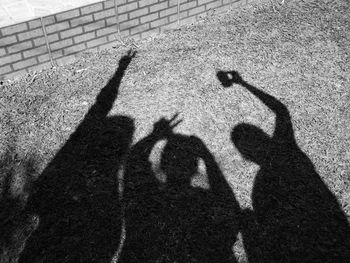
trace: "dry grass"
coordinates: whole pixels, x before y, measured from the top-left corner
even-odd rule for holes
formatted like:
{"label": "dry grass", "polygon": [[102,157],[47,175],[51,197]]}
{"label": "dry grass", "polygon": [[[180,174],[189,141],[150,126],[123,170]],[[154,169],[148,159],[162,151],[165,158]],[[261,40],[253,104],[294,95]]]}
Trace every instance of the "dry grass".
{"label": "dry grass", "polygon": [[[138,55],[132,62],[122,82],[119,96],[110,115],[120,114],[130,116],[135,120],[136,130],[134,136],[135,143],[151,131],[153,123],[163,116],[169,117],[178,111],[183,121],[175,130],[179,133],[198,135],[213,153],[242,208],[251,207],[250,195],[258,166],[243,159],[230,140],[230,132],[237,123],[247,122],[258,126],[271,135],[274,128],[274,116],[262,103],[241,87],[235,86],[230,89],[223,89],[215,75],[218,70],[237,70],[247,82],[276,97],[286,105],[290,112],[298,145],[311,159],[319,175],[338,199],[344,212],[350,217],[350,116],[349,112],[350,92],[350,23],[348,17],[350,5],[346,0],[336,1],[310,1],[287,1],[282,5],[263,4],[245,7],[241,10],[232,10],[226,14],[208,17],[203,21],[151,39],[138,42]],[[116,69],[120,58],[129,48],[116,43],[116,49],[94,53],[85,53],[73,64],[32,74],[17,80],[4,83],[1,87],[0,107],[0,150],[4,155],[9,147],[16,153],[1,171],[5,171],[10,166],[19,166],[30,158],[36,160],[36,171],[30,176],[37,177],[75,129],[93,103],[96,96]],[[238,253],[243,254],[242,249],[238,248]]]}

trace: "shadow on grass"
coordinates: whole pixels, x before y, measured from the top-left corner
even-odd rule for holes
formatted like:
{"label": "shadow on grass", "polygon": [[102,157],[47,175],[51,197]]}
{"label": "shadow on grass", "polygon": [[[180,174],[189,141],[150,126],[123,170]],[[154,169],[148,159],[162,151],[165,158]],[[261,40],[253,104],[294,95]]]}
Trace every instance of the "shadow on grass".
{"label": "shadow on grass", "polygon": [[28,158],[20,158],[13,147],[9,146],[0,159],[0,262],[14,262],[18,255],[23,249],[26,240],[37,226],[38,222],[37,217],[27,214],[25,210],[25,203],[30,190],[31,183],[35,174],[37,173],[36,160],[32,155]]}
{"label": "shadow on grass", "polygon": [[[172,133],[172,128],[179,123],[174,118],[169,121],[162,119],[155,124],[153,132],[132,147],[126,166],[125,176],[126,228],[126,239],[120,262],[182,262],[236,262],[232,252],[232,248],[238,232],[240,209],[231,189],[221,172],[212,155],[202,141],[196,137]],[[160,157],[160,163],[153,169],[149,159],[152,150],[161,139],[167,141]],[[208,188],[195,187],[191,181],[195,177],[207,182]],[[201,162],[203,166],[201,173],[199,167]]]}
{"label": "shadow on grass", "polygon": [[40,221],[39,225],[28,240],[19,262],[106,262],[110,261],[119,244],[120,238],[120,206],[118,198],[118,171],[131,143],[134,130],[133,120],[125,116],[118,116],[106,117],[117,97],[120,84],[126,69],[135,54],[129,53],[120,60],[118,69],[108,83],[99,93],[94,104],[90,109],[76,130],[44,170],[36,182],[35,190],[28,200],[27,212],[38,216]]}
{"label": "shadow on grass", "polygon": [[276,116],[276,124],[274,133],[271,137],[254,125],[242,123],[233,128],[231,135],[232,141],[244,158],[257,164],[261,167],[255,179],[252,196],[253,211],[248,210],[244,211],[242,230],[244,245],[250,262],[347,262],[350,258],[350,230],[348,221],[337,200],[317,173],[312,163],[298,146],[295,139],[290,115],[287,107],[275,98],[247,83],[235,71],[227,72],[220,71],[217,75],[224,87],[228,87],[233,84],[238,84],[245,88],[264,103]]}

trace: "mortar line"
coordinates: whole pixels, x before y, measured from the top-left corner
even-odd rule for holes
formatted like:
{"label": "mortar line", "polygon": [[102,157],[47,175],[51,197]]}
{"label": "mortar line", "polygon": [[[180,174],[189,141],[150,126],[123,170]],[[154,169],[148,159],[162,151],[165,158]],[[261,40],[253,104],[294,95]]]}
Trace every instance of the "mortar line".
{"label": "mortar line", "polygon": [[117,26],[117,32],[121,38],[120,31],[120,25],[119,18],[118,5],[117,0],[113,0],[114,2],[115,13]]}
{"label": "mortar line", "polygon": [[177,0],[177,22],[179,28],[180,26],[180,0]]}
{"label": "mortar line", "polygon": [[52,67],[56,66],[54,64],[54,63],[50,47],[50,43],[49,43],[47,34],[45,24],[43,20],[43,17],[40,17],[41,24],[45,39],[47,51],[48,51],[51,64]]}

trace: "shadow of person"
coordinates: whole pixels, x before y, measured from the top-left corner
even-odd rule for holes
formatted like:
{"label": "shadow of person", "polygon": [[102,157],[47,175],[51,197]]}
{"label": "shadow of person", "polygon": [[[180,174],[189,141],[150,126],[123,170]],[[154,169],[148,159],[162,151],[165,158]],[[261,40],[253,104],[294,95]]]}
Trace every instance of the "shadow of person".
{"label": "shadow of person", "polygon": [[118,199],[118,182],[117,173],[131,143],[134,130],[133,120],[125,116],[118,116],[106,117],[117,97],[120,84],[125,72],[136,52],[130,52],[121,58],[118,69],[108,83],[99,93],[95,102],[75,131],[44,170],[36,183],[35,191],[29,198],[27,210],[39,217],[39,226],[28,240],[25,248],[20,257],[20,262],[106,262],[110,261],[119,244],[120,238],[120,205]]}
{"label": "shadow of person", "polygon": [[259,128],[250,124],[242,123],[234,127],[231,136],[232,141],[243,157],[250,161],[257,163],[260,167],[254,183],[252,197],[253,211],[246,210],[244,214],[245,218],[242,232],[244,244],[248,255],[249,262],[347,262],[350,258],[350,228],[346,217],[339,205],[336,198],[327,187],[315,170],[313,164],[298,146],[295,139],[291,120],[289,112],[285,105],[273,97],[247,83],[235,71],[227,72],[220,71],[217,75],[223,86],[227,87],[235,83],[244,87],[259,99],[276,114],[275,130],[272,136],[268,135]]}
{"label": "shadow of person", "polygon": [[[137,143],[132,149],[126,166],[125,181],[126,221],[126,239],[120,262],[222,262],[236,262],[232,249],[238,232],[240,208],[231,189],[220,170],[213,156],[201,140],[194,136],[188,136],[172,133],[172,128],[178,124],[175,117],[169,121],[162,119],[155,124],[152,133]],[[153,169],[149,159],[152,149],[159,140],[167,140],[161,155],[160,167]],[[208,188],[204,189],[192,185],[191,181],[195,175],[202,175],[207,178]],[[157,179],[156,174],[153,170],[163,172],[166,178],[165,182]],[[203,162],[205,172],[199,174],[199,162]]]}
{"label": "shadow of person", "polygon": [[0,176],[1,180],[0,189],[0,262],[15,262],[23,248],[24,243],[31,233],[36,227],[38,222],[36,217],[25,213],[24,209],[26,197],[28,193],[33,176],[37,171],[37,161],[34,154],[21,158],[19,154],[17,154],[15,147],[16,144],[10,141],[5,151],[5,153],[0,156]]}

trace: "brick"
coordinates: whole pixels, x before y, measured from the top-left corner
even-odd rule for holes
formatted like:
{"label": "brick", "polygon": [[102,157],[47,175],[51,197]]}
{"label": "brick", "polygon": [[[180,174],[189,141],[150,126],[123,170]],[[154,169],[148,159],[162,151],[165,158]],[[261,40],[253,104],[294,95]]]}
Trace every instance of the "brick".
{"label": "brick", "polygon": [[40,55],[48,52],[46,46],[42,46],[40,47],[28,50],[23,52],[23,57],[26,58],[27,58]]}
{"label": "brick", "polygon": [[236,0],[233,2],[231,2],[230,6],[234,8],[237,8],[247,4],[248,1],[246,2],[242,0]]}
{"label": "brick", "polygon": [[172,15],[168,17],[169,22],[175,22],[176,21],[177,22],[178,21],[178,17],[176,13],[175,15]]}
{"label": "brick", "polygon": [[177,6],[178,4],[178,0],[170,0],[169,3],[169,7],[173,6]]}
{"label": "brick", "polygon": [[159,26],[167,24],[169,22],[168,17],[167,17],[151,22],[150,27],[151,25],[151,28],[159,27]]}
{"label": "brick", "polygon": [[[117,40],[119,41],[121,37],[123,39],[128,37],[132,34],[130,32],[131,30],[129,29],[127,30],[122,31],[118,34],[114,34],[114,41]],[[109,38],[112,39],[112,37]]]}
{"label": "brick", "polygon": [[121,14],[123,15],[118,15],[119,24],[121,22],[122,22],[130,20],[129,19],[127,14]]}
{"label": "brick", "polygon": [[98,52],[99,50],[98,46],[90,48],[88,48],[84,51],[93,52]]}
{"label": "brick", "polygon": [[56,15],[56,21],[59,22],[66,20],[69,20],[75,17],[76,17],[80,16],[80,12],[79,9],[74,9],[72,10],[56,14],[55,17]]}
{"label": "brick", "polygon": [[[41,38],[34,39],[34,46],[41,46],[46,44],[45,37],[39,37]],[[54,42],[59,40],[58,32],[54,34],[48,35],[48,41],[49,43]]]}
{"label": "brick", "polygon": [[46,26],[46,32],[49,34],[55,32],[64,30],[69,28],[69,24],[68,21],[64,21],[66,22],[57,23],[49,26]]}
{"label": "brick", "polygon": [[219,7],[220,6],[220,2],[218,1],[214,2],[213,2],[206,5],[206,8],[207,10]]}
{"label": "brick", "polygon": [[146,31],[149,29],[149,24],[145,24],[138,26],[131,29],[130,34],[133,35]]}
{"label": "brick", "polygon": [[15,72],[13,72],[6,74],[5,75],[6,79],[11,79],[15,80],[21,78],[19,77],[23,76],[27,74],[27,71],[24,69],[20,70]]}
{"label": "brick", "polygon": [[215,9],[216,13],[219,13],[224,12],[229,10],[229,6],[227,5],[225,6],[220,6],[216,8]]}
{"label": "brick", "polygon": [[103,44],[105,44],[107,41],[107,37],[105,36],[103,37],[92,40],[88,42],[87,41],[87,46],[88,48],[97,46]]}
{"label": "brick", "polygon": [[149,30],[145,32],[141,33],[141,38],[146,38],[157,35],[158,33],[159,35],[159,28],[156,28]]}
{"label": "brick", "polygon": [[112,18],[107,18],[106,21],[106,25],[109,26],[113,25],[116,26],[117,24],[117,18],[115,17],[110,17]]}
{"label": "brick", "polygon": [[67,56],[60,58],[56,60],[56,63],[61,66],[67,64],[74,62],[76,58],[75,55],[71,55]]}
{"label": "brick", "polygon": [[99,47],[100,50],[106,49],[110,49],[116,46],[116,43],[112,42],[108,43],[107,43],[100,46]]}
{"label": "brick", "polygon": [[80,14],[79,9],[75,9],[61,13],[59,13],[55,15],[56,17],[56,21],[59,22],[65,20],[72,19],[70,18],[78,17]]}
{"label": "brick", "polygon": [[183,4],[180,5],[180,11],[182,11],[190,9],[196,7],[196,2],[194,1],[193,1]]}
{"label": "brick", "polygon": [[165,32],[179,28],[178,23],[176,22],[174,22],[163,26],[160,28],[161,32]]}
{"label": "brick", "polygon": [[148,12],[148,8],[142,8],[144,9],[140,9],[130,12],[129,14],[129,18],[131,19],[142,16],[148,14],[149,10]]}
{"label": "brick", "polygon": [[83,28],[81,27],[78,27],[64,31],[60,32],[60,35],[61,39],[67,38],[78,35],[82,33],[83,33]]}
{"label": "brick", "polygon": [[[111,17],[106,19],[106,25],[108,26],[112,25],[116,25],[117,24],[117,20],[116,15],[115,17]],[[127,14],[122,14],[124,15],[119,15],[118,17],[119,23],[123,22],[128,20],[128,18]]]}
{"label": "brick", "polygon": [[97,37],[99,37],[103,35],[106,35],[117,32],[117,27],[115,26],[109,26],[111,27],[107,27],[96,31]]}
{"label": "brick", "polygon": [[31,41],[25,41],[27,42],[22,42],[15,45],[10,46],[6,49],[9,51],[7,52],[11,54],[12,53],[17,53],[17,52],[25,50],[33,47],[33,45]]}
{"label": "brick", "polygon": [[151,21],[158,19],[158,13],[155,13],[148,15],[140,18],[140,20],[141,24]]}
{"label": "brick", "polygon": [[3,65],[17,61],[22,59],[22,57],[20,53],[16,53],[18,54],[14,54],[3,57],[0,58],[0,65]]}
{"label": "brick", "polygon": [[191,16],[201,13],[205,12],[205,6],[203,5],[198,7],[197,7],[193,9],[189,10],[189,16]]}
{"label": "brick", "polygon": [[65,47],[72,45],[73,43],[72,39],[66,39],[50,44],[50,47],[52,51],[64,48]]}
{"label": "brick", "polygon": [[0,57],[5,55],[6,53],[6,52],[5,48],[0,48]]}
{"label": "brick", "polygon": [[12,36],[4,37],[0,38],[0,47],[7,46],[11,44],[16,43],[17,41],[16,37],[13,34]]}
{"label": "brick", "polygon": [[180,13],[180,20],[181,20],[188,17],[188,11],[184,11]]}
{"label": "brick", "polygon": [[56,23],[56,20],[54,15],[52,15],[50,16],[45,17],[44,16],[43,21],[45,25],[46,26]]}
{"label": "brick", "polygon": [[29,67],[28,70],[30,72],[36,72],[51,68],[51,63],[49,62],[44,62],[46,63],[42,63],[34,66]]}
{"label": "brick", "polygon": [[126,31],[122,32],[124,33],[120,33],[120,35],[115,33],[107,36],[107,38],[109,42],[113,42],[117,40],[121,40],[119,39],[123,37],[124,35],[125,37],[125,32],[128,32]]}
{"label": "brick", "polygon": [[160,17],[165,17],[173,14],[177,14],[177,6],[170,8],[160,11]]}
{"label": "brick", "polygon": [[12,71],[11,67],[9,65],[5,65],[7,66],[0,67],[0,75],[5,74]]}
{"label": "brick", "polygon": [[103,20],[101,20],[99,21],[85,25],[84,28],[84,32],[87,32],[98,29],[105,27],[105,21]]}
{"label": "brick", "polygon": [[158,3],[158,0],[139,0],[139,7],[143,7],[149,5],[150,5]]}
{"label": "brick", "polygon": [[55,51],[51,53],[54,60],[55,59],[56,59],[63,56],[63,50],[59,50]]}
{"label": "brick", "polygon": [[63,49],[64,55],[68,55],[71,54],[76,53],[85,49],[86,47],[85,48],[85,43],[81,43],[81,44],[76,45],[68,47],[69,48],[65,48],[64,51]]}
{"label": "brick", "polygon": [[196,17],[194,16],[190,17],[188,17],[181,20],[182,24],[191,24],[197,21]]}
{"label": "brick", "polygon": [[28,40],[26,39],[35,38],[41,36],[45,35],[44,34],[42,28],[37,28],[39,29],[36,29],[22,33],[19,33],[18,36],[19,41]]}
{"label": "brick", "polygon": [[149,7],[150,9],[151,14],[153,12],[154,12],[165,9],[168,7],[168,2],[166,1],[164,2],[162,2]]}
{"label": "brick", "polygon": [[123,31],[123,30],[131,28],[136,26],[139,25],[139,19],[133,19],[135,20],[130,20],[126,22],[120,24],[120,30]]}
{"label": "brick", "polygon": [[73,19],[70,21],[71,27],[76,27],[76,26],[89,23],[93,21],[93,16],[91,15],[85,15],[87,16],[83,16]]}
{"label": "brick", "polygon": [[251,1],[235,0],[223,0],[223,5],[230,4],[231,4],[235,7],[246,5],[246,4]]}
{"label": "brick", "polygon": [[91,33],[87,33],[74,37],[74,43],[78,43],[89,40],[93,38],[95,38],[95,32],[89,32]]}
{"label": "brick", "polygon": [[113,7],[112,9],[108,9],[94,14],[94,19],[97,20],[105,19],[105,18],[114,16],[116,15],[115,10]]}
{"label": "brick", "polygon": [[[113,9],[115,5],[114,4],[114,0],[108,0],[103,2],[104,8],[105,9],[112,8],[113,6]],[[119,4],[119,1],[118,2]]]}
{"label": "brick", "polygon": [[215,1],[218,2],[220,1],[214,0],[198,0],[198,4],[199,6],[205,4]]}
{"label": "brick", "polygon": [[89,14],[95,12],[97,12],[103,9],[103,6],[101,2],[99,3],[94,4],[84,7],[82,7],[80,8],[81,12],[82,15]]}
{"label": "brick", "polygon": [[128,12],[132,10],[138,9],[137,8],[137,4],[138,3],[134,2],[129,4],[118,6],[118,13],[121,14]]}
{"label": "brick", "polygon": [[41,55],[37,57],[37,58],[40,63],[43,62],[50,61],[50,59],[49,54],[43,54],[45,55]]}
{"label": "brick", "polygon": [[30,66],[37,64],[37,60],[35,58],[31,58],[29,59],[20,61],[20,62],[15,63],[12,65],[15,71],[16,70],[17,70],[29,67]]}
{"label": "brick", "polygon": [[29,21],[28,24],[29,25],[29,29],[34,29],[40,27],[42,27],[41,22],[41,20],[39,19],[34,19],[36,20]]}
{"label": "brick", "polygon": [[28,27],[27,23],[20,23],[22,24],[18,24],[11,26],[6,27],[1,29],[1,32],[3,36],[9,35],[24,31],[28,29]]}

